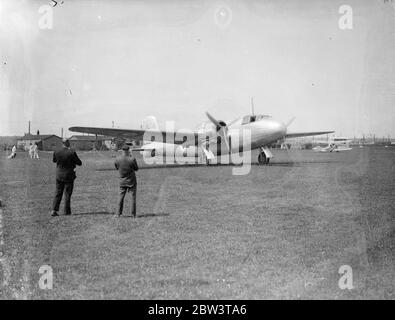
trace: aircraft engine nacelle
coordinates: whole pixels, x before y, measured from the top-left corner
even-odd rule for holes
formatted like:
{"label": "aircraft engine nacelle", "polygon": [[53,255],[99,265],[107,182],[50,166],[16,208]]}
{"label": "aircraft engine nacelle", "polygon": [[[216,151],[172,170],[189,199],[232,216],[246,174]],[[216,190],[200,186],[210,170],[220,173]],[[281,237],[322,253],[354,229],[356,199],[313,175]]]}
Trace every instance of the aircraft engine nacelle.
{"label": "aircraft engine nacelle", "polygon": [[174,150],[175,146],[171,144],[153,143],[145,146],[148,150],[141,151],[141,153],[145,159],[159,157],[164,157],[173,156],[174,154]]}
{"label": "aircraft engine nacelle", "polygon": [[217,133],[220,129],[221,130],[222,127],[227,127],[227,124],[222,120],[218,120],[219,126],[216,127],[216,128]]}
{"label": "aircraft engine nacelle", "polygon": [[227,128],[227,126],[226,122],[222,120],[218,120],[218,125],[216,125],[210,121],[206,121],[202,123],[196,128],[198,132],[206,134],[209,136],[212,136],[217,134],[221,129],[226,128]]}
{"label": "aircraft engine nacelle", "polygon": [[153,158],[161,154],[162,154],[162,144],[154,143],[156,142],[152,142],[144,145],[142,146],[148,149],[145,150],[140,152],[140,154],[144,157],[142,158],[148,159]]}
{"label": "aircraft engine nacelle", "polygon": [[176,147],[175,152],[175,156],[179,158],[180,157],[187,157],[188,155],[188,149],[185,147],[181,145],[180,145]]}
{"label": "aircraft engine nacelle", "polygon": [[147,150],[141,151],[141,155],[142,153],[143,158],[148,158],[155,157],[156,155],[156,149],[151,149],[153,150]]}
{"label": "aircraft engine nacelle", "polygon": [[165,145],[164,147],[156,146],[152,149],[146,150],[140,152],[144,159],[150,159],[154,160],[155,159],[159,160],[170,159],[188,159],[192,157],[194,158],[199,155],[198,149],[194,146],[186,147],[182,145]]}

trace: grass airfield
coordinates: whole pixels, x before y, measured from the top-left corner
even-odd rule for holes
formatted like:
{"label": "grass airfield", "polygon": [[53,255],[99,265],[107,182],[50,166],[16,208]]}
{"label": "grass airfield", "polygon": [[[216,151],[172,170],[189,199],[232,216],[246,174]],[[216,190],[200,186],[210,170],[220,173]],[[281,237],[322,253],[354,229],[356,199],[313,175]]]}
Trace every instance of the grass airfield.
{"label": "grass airfield", "polygon": [[[117,172],[113,170],[114,152],[78,152],[84,166],[78,168],[72,203],[73,216],[49,217],[55,188],[55,167],[52,161],[52,153],[40,153],[41,160],[29,160],[27,153],[19,152],[15,160],[8,160],[4,152],[0,152],[0,167],[1,231],[0,298],[19,299],[369,299],[394,299],[395,148],[367,147],[342,153],[315,153],[311,151],[285,150],[274,151],[275,158],[269,166],[252,165],[250,174],[243,176],[232,176],[232,166],[149,167],[139,158],[137,205],[138,219],[124,217],[117,219],[111,217],[117,206],[118,189]],[[40,276],[38,269],[43,265],[52,266],[54,282],[52,290],[41,290],[38,284]],[[341,290],[338,285],[341,265],[351,265],[353,273],[353,290]],[[124,212],[129,214],[130,202],[128,196]]]}

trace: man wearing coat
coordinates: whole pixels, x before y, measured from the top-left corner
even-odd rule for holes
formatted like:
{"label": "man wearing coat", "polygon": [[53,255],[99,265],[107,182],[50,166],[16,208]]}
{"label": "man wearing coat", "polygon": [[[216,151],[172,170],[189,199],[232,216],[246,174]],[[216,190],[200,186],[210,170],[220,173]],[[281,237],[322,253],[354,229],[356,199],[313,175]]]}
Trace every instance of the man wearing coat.
{"label": "man wearing coat", "polygon": [[127,191],[132,193],[132,214],[133,218],[136,218],[136,200],[137,182],[135,173],[138,169],[137,160],[130,154],[128,145],[122,146],[122,155],[118,156],[115,161],[115,167],[119,173],[119,194],[118,211],[115,217],[120,217],[122,214],[125,196]]}
{"label": "man wearing coat", "polygon": [[58,216],[59,207],[62,199],[63,193],[65,194],[64,211],[65,215],[71,215],[71,197],[73,190],[74,185],[74,181],[76,178],[75,168],[82,165],[81,161],[74,150],[70,148],[70,144],[69,140],[65,140],[61,149],[55,151],[53,155],[53,162],[57,164],[56,173],[56,189],[55,196],[53,201],[53,205],[52,216]]}

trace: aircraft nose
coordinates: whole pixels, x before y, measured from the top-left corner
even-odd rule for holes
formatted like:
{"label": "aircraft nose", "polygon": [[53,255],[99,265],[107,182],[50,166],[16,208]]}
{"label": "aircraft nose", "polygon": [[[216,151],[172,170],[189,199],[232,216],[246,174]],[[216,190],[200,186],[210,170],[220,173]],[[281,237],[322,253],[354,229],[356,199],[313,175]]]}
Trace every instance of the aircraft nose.
{"label": "aircraft nose", "polygon": [[285,135],[286,133],[286,128],[285,124],[279,121],[277,121],[273,120],[271,124],[271,128],[273,132],[277,132],[282,134],[280,135]]}

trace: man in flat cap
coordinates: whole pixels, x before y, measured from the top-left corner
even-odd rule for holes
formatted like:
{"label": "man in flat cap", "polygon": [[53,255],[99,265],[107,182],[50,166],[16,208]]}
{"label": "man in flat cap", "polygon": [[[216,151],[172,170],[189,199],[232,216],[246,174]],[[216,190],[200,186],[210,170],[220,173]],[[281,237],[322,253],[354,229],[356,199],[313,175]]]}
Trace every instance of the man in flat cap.
{"label": "man in flat cap", "polygon": [[65,194],[64,212],[66,216],[71,214],[71,197],[73,190],[74,185],[74,181],[76,178],[75,168],[82,165],[81,161],[74,150],[70,148],[70,144],[69,140],[63,140],[63,147],[60,149],[55,151],[53,155],[53,162],[57,164],[56,173],[56,188],[55,197],[53,203],[53,207],[52,216],[58,216],[59,207],[62,199],[63,193]]}
{"label": "man in flat cap", "polygon": [[135,172],[139,169],[136,160],[130,153],[128,144],[122,147],[122,154],[116,158],[115,163],[115,167],[119,173],[119,187],[120,185],[119,195],[118,210],[115,217],[120,217],[123,211],[124,199],[127,191],[132,193],[132,204],[131,213],[133,218],[136,218],[136,200],[137,182]]}

